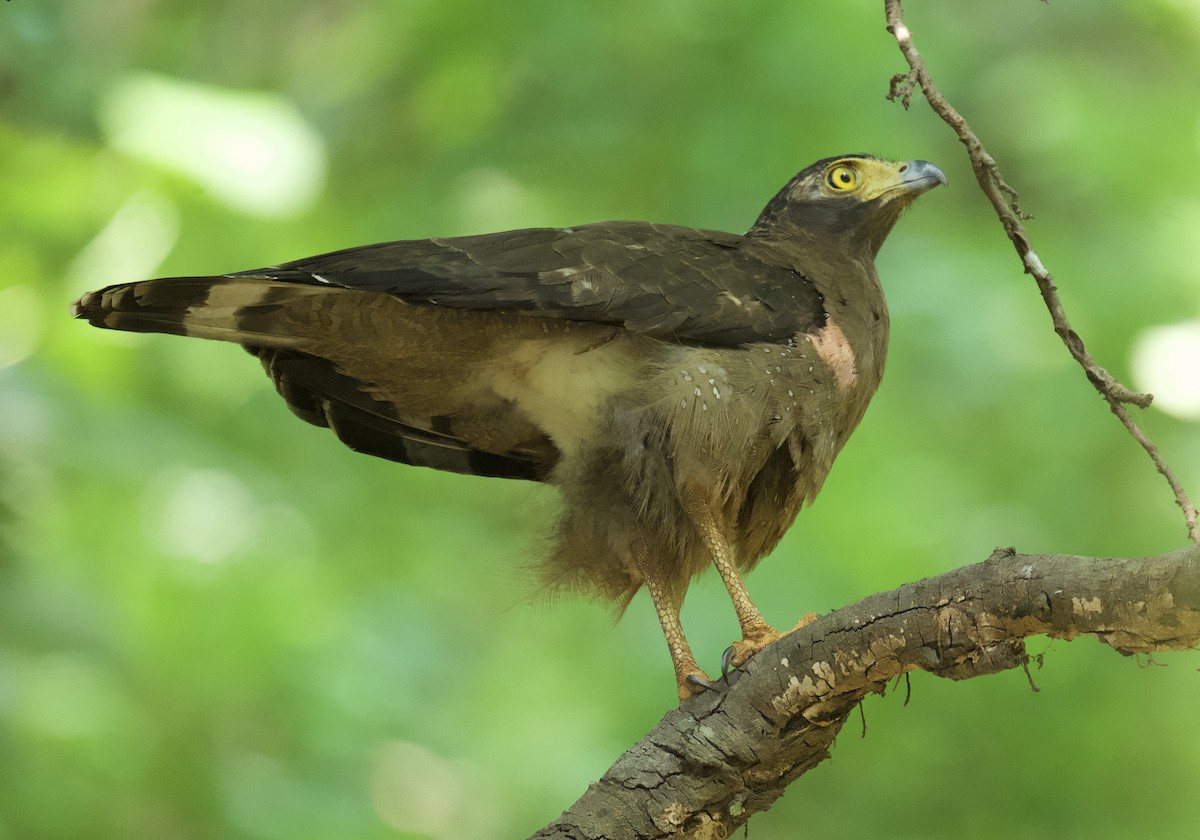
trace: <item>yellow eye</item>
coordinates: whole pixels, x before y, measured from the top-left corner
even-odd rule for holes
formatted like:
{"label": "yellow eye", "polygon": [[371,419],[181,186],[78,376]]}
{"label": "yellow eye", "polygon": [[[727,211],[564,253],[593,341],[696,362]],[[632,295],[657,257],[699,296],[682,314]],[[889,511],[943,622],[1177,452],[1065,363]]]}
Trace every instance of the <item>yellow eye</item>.
{"label": "yellow eye", "polygon": [[859,184],[859,176],[856,170],[846,164],[840,164],[831,168],[828,172],[826,179],[828,186],[835,191],[842,192],[852,190]]}

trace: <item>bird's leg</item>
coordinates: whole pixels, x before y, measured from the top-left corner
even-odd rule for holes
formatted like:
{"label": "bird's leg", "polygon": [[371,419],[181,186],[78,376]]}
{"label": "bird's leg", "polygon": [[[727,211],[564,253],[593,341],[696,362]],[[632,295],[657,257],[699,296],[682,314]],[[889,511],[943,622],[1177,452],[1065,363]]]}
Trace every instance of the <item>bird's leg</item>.
{"label": "bird's leg", "polygon": [[706,493],[694,485],[685,485],[680,496],[685,511],[699,532],[709,552],[731,598],[742,631],[742,640],[732,645],[733,654],[728,660],[734,667],[741,665],[752,655],[783,635],[766,622],[748,592],[738,570],[728,541],[721,528],[715,511]]}
{"label": "bird's leg", "polygon": [[647,553],[644,547],[639,546],[636,550],[636,563],[644,578],[644,584],[650,595],[667,642],[677,680],[678,695],[681,702],[711,686],[711,682],[705,672],[699,668],[681,627],[680,618],[681,603],[666,590],[661,580],[650,567]]}

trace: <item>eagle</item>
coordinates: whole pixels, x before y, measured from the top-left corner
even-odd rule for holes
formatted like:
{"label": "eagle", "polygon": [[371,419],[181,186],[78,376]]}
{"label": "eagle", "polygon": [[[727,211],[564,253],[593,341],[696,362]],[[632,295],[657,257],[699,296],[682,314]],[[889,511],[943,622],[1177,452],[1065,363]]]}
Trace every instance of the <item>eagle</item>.
{"label": "eagle", "polygon": [[874,259],[899,216],[919,195],[947,181],[941,170],[925,160],[892,162],[862,153],[820,159],[791,178],[744,235],[631,220],[359,246],[259,269],[215,276],[172,277],[118,284],[82,296],[73,304],[73,316],[107,329],[172,334],[237,343],[258,358],[291,411],[310,424],[327,427],[350,449],[401,463],[469,474],[547,482],[560,490],[563,501],[552,548],[539,567],[548,588],[586,592],[624,607],[642,586],[648,591],[669,648],[680,701],[713,686],[693,655],[679,621],[689,581],[714,564],[727,589],[742,632],[722,663],[736,667],[781,635],[762,618],[741,577],[776,546],[804,504],[813,500],[882,380],[890,322]]}

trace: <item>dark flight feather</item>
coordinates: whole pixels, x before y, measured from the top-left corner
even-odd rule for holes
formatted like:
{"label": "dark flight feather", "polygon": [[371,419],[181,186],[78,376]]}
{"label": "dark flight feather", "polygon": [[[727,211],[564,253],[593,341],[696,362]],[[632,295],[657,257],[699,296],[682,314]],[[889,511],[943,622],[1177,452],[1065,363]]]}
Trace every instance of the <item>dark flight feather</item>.
{"label": "dark flight feather", "polygon": [[375,398],[361,387],[361,382],[338,371],[336,365],[328,360],[298,352],[246,346],[246,350],[259,358],[278,391],[296,416],[314,425],[330,428],[341,442],[355,451],[401,463],[466,474],[543,481],[554,461],[545,459],[545,450],[510,450],[504,453],[494,453],[471,448],[455,435],[453,425],[438,417],[430,418],[430,428],[422,428],[401,418],[392,403]]}
{"label": "dark flight feather", "polygon": [[639,222],[608,222],[572,228],[538,228],[474,236],[400,241],[352,248],[233,275],[266,278],[306,284],[320,283],[388,294],[411,304],[509,312],[615,325],[654,337],[701,345],[737,345],[760,341],[781,342],[824,325],[822,298],[811,280],[792,268],[770,263],[744,246],[748,240],[740,235]]}

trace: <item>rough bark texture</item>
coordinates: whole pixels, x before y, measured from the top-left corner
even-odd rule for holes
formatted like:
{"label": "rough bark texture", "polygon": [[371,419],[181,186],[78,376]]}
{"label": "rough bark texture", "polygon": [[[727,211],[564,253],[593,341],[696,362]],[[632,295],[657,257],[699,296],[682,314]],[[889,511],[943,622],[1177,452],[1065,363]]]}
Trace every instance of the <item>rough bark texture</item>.
{"label": "rough bark texture", "polygon": [[1200,548],[1194,546],[1164,555],[1134,559],[1018,554],[1012,549],[998,549],[986,561],[872,596],[816,620],[757,654],[723,691],[704,693],[667,714],[659,725],[625,753],[562,817],[533,836],[577,840],[644,838],[725,838],[755,813],[767,809],[793,780],[825,759],[846,717],[867,693],[881,693],[889,680],[915,668],[958,680],[1027,665],[1024,638],[1040,634],[1067,640],[1087,634],[1126,655],[1200,646]]}

